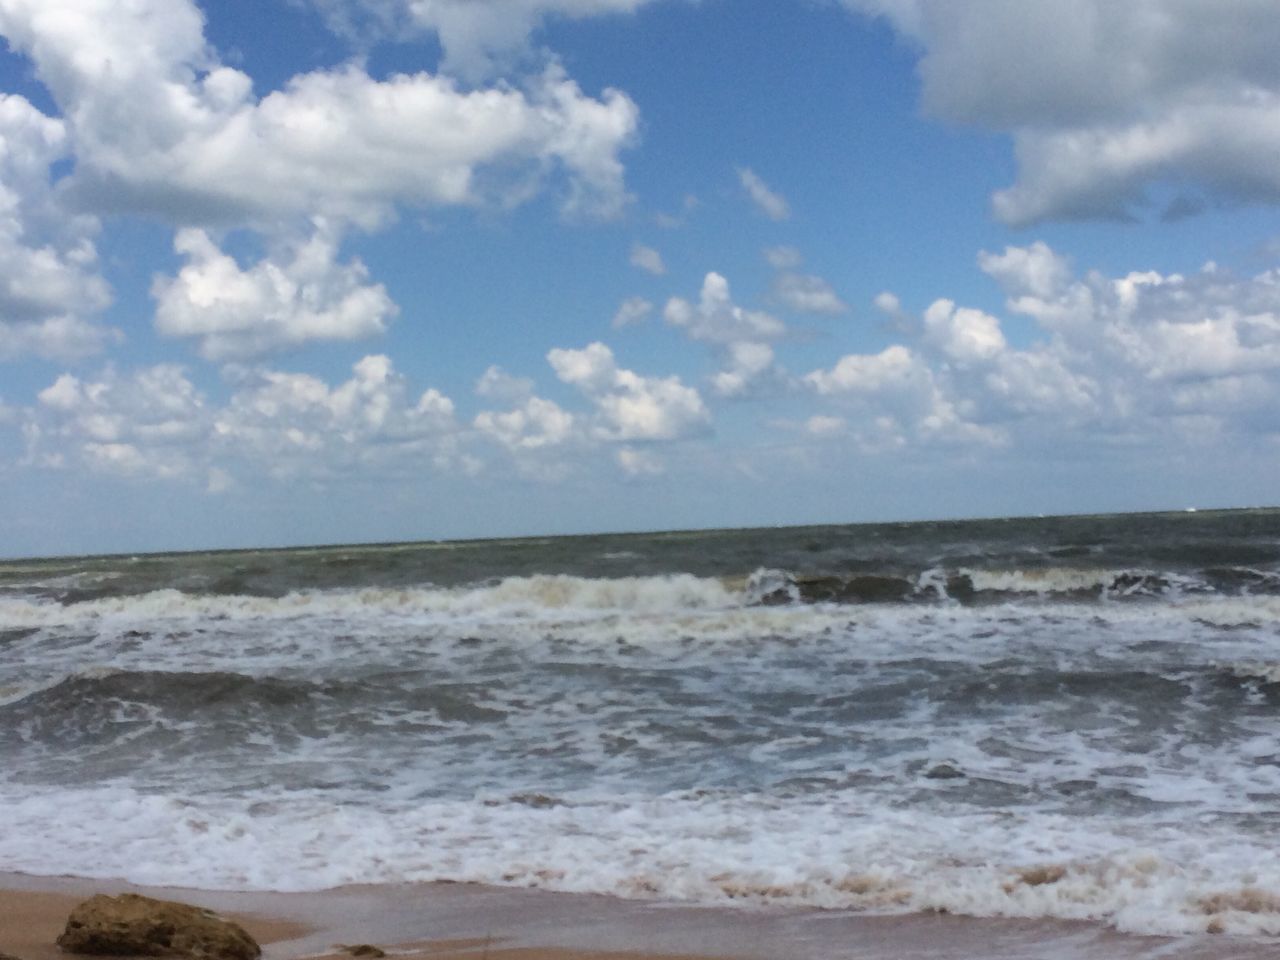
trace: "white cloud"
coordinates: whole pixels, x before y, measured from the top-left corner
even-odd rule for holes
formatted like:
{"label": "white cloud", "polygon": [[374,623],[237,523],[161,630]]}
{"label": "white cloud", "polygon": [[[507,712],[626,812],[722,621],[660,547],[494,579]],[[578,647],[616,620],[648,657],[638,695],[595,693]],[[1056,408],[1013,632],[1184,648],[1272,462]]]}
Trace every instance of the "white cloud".
{"label": "white cloud", "polygon": [[513,376],[498,366],[490,365],[475,384],[475,392],[479,396],[500,401],[519,402],[526,400],[533,394],[534,384],[531,379]]}
{"label": "white cloud", "polygon": [[191,474],[200,455],[199,445],[207,436],[209,413],[206,400],[177,365],[159,365],[125,377],[108,368],[97,380],[85,381],[66,373],[38,395],[36,407],[28,412],[24,428],[28,446],[27,462],[49,466],[85,465],[93,471],[138,477],[173,478]]}
{"label": "white cloud", "polygon": [[826,280],[817,275],[798,273],[797,268],[802,264],[802,256],[796,248],[787,246],[779,246],[764,249],[765,260],[778,272],[772,280],[771,299],[794,312],[835,315],[847,312],[849,308],[840,298]]}
{"label": "white cloud", "polygon": [[749,168],[738,168],[739,181],[749,197],[761,212],[770,219],[780,221],[790,218],[790,206],[784,198],[770,189],[761,177]]}
{"label": "white cloud", "polygon": [[474,79],[501,69],[529,47],[531,35],[544,20],[555,17],[578,18],[633,12],[652,0],[311,0],[335,30],[345,35],[360,38],[366,34],[405,33],[411,29],[428,30],[436,34],[445,53],[445,68]]}
{"label": "white cloud", "polygon": [[666,268],[660,253],[656,249],[637,243],[632,248],[630,255],[630,265],[656,276],[660,276],[666,273]]}
{"label": "white cloud", "polygon": [[718,395],[729,397],[747,395],[768,384],[781,382],[784,376],[774,363],[775,353],[769,343],[786,335],[786,325],[767,313],[746,310],[733,303],[728,282],[722,275],[711,271],[705,276],[698,303],[694,304],[681,298],[671,298],[664,309],[664,316],[668,324],[682,330],[690,339],[711,345],[722,360],[723,369],[712,377],[712,387]]}
{"label": "white cloud", "polygon": [[295,347],[311,340],[356,340],[380,334],[397,310],[382,285],[365,284],[368,272],[358,259],[345,264],[336,263],[337,243],[330,230],[320,224],[310,238],[279,254],[279,260],[269,258],[243,270],[232,257],[222,252],[204,231],[192,228],[177,232],[174,249],[188,259],[175,278],[157,278],[151,289],[157,303],[156,329],[165,336],[199,338],[201,356],[211,360],[251,357],[278,348]]}
{"label": "white cloud", "polygon": [[[682,384],[677,377],[645,377],[618,366],[611,350],[599,341],[581,349],[553,349],[546,356],[558,379],[579,389],[592,406],[587,413],[570,413],[552,400],[530,394],[512,398],[511,409],[481,411],[471,424],[477,434],[493,442],[509,454],[521,475],[543,482],[557,482],[592,458],[593,451],[622,443],[628,445],[614,450],[613,460],[626,475],[634,477],[660,473],[664,468],[661,459],[651,450],[629,444],[674,441],[703,434],[709,429],[710,415],[697,391]],[[493,367],[481,381],[493,379]]]}
{"label": "white cloud", "polygon": [[94,317],[109,305],[111,297],[107,283],[97,274],[97,253],[91,238],[98,228],[95,219],[71,215],[61,210],[50,182],[49,166],[67,155],[68,146],[65,126],[61,120],[45,116],[23,97],[0,93],[0,361],[32,354],[54,359],[75,359],[97,351],[117,334],[96,324]]}
{"label": "white cloud", "polygon": [[736,397],[746,395],[764,381],[780,377],[775,368],[775,352],[770,345],[755,341],[745,340],[728,344],[724,349],[726,359],[724,369],[712,376],[711,381],[714,391],[721,397]]}
{"label": "white cloud", "polygon": [[1271,159],[1280,153],[1280,23],[1269,0],[1216,3],[1205,0],[1085,0],[1070,4],[932,0],[843,0],[851,9],[887,15],[899,30],[918,41],[924,51],[919,66],[924,108],[939,118],[1012,132],[1018,161],[1018,181],[992,198],[997,217],[1013,225],[1055,218],[1126,217],[1141,208],[1150,185],[1163,181],[1180,190],[1165,214],[1183,216],[1203,205],[1199,195],[1246,201],[1280,202],[1280,169]]}
{"label": "white cloud", "polygon": [[[0,322],[0,360],[12,360],[32,355],[54,360],[76,360],[100,351],[106,343],[120,340],[118,332],[104,328],[94,322],[70,315],[61,315],[32,321]],[[0,248],[0,258],[4,255]]]}
{"label": "white cloud", "polygon": [[786,308],[798,312],[832,315],[847,313],[849,307],[836,293],[829,283],[820,276],[786,271],[775,276],[771,290],[772,297]]}
{"label": "white cloud", "polygon": [[280,477],[303,472],[332,472],[394,459],[417,458],[439,467],[447,465],[453,456],[452,437],[457,428],[452,401],[432,388],[412,399],[407,384],[386,356],[371,354],[354,365],[352,378],[334,387],[311,375],[265,370],[238,370],[239,387],[226,408],[218,412],[213,421],[213,440],[232,454],[271,464],[271,471]]}
{"label": "white cloud", "polygon": [[1145,271],[1110,278],[1095,271],[1077,277],[1066,261],[1042,242],[979,255],[979,266],[1002,285],[1010,313],[1030,319],[1038,329],[1029,346],[1015,347],[1005,338],[999,318],[944,298],[934,301],[919,320],[907,317],[896,297],[886,292],[876,299],[885,310],[900,316],[913,344],[894,344],[877,353],[845,355],[833,367],[809,372],[801,382],[832,403],[864,446],[894,446],[915,440],[961,439],[986,444],[1017,442],[1032,445],[1097,442],[1102,437],[1165,436],[1206,439],[1210,423],[1218,432],[1255,432],[1280,436],[1280,381],[1280,268],[1243,278],[1212,264],[1189,276]]}
{"label": "white cloud", "polygon": [[684,385],[678,377],[645,377],[617,366],[611,349],[597,341],[580,350],[554,349],[548,353],[548,360],[559,379],[580,389],[590,398],[596,408],[595,437],[609,441],[672,440],[703,434],[709,429],[710,415],[697,390]]}
{"label": "white cloud", "polygon": [[897,317],[902,311],[901,303],[898,297],[890,291],[883,291],[874,298],[874,305],[882,312],[891,317]]}
{"label": "white cloud", "polygon": [[952,359],[961,362],[989,360],[1005,351],[1007,345],[998,319],[973,308],[957,307],[953,301],[941,299],[931,304],[924,314],[924,329],[926,338]]}
{"label": "white cloud", "polygon": [[[914,441],[987,446],[1000,444],[1005,439],[999,430],[968,420],[957,398],[951,395],[923,357],[901,345],[893,345],[877,354],[852,354],[844,356],[829,370],[816,370],[803,377],[803,382],[819,395],[836,398],[857,416],[842,416],[862,448],[872,450],[900,447]],[[818,420],[816,425],[810,420],[810,433],[838,433],[839,425],[831,421]]]}
{"label": "white cloud", "polygon": [[782,322],[764,312],[746,310],[732,303],[728,281],[719,273],[711,272],[705,276],[698,304],[693,304],[681,298],[670,298],[664,310],[664,317],[669,324],[683,330],[691,339],[707,343],[725,345],[744,340],[776,340],[785,334],[786,328]]}
{"label": "white cloud", "polygon": [[526,399],[521,406],[505,412],[485,411],[477,415],[473,424],[480,432],[496,440],[513,453],[522,453],[563,444],[574,436],[575,418],[552,401],[534,396]]}
{"label": "white cloud", "polygon": [[[1280,370],[1280,270],[1274,269],[1243,278],[1213,266],[1188,276],[1145,271],[1111,279],[1095,272],[1076,279],[1067,272],[1066,263],[1042,244],[1023,251],[1007,250],[1003,256],[983,255],[978,263],[1002,285],[1010,311],[1030,317],[1057,337],[1058,353],[1075,365],[1088,364],[1100,376],[1113,376],[1126,395],[1145,382],[1212,378]],[[1045,281],[1044,262],[1053,262],[1052,281]]]}
{"label": "white cloud", "polygon": [[564,382],[577,386],[589,393],[601,393],[616,384],[618,372],[612,351],[603,343],[594,342],[579,350],[557,348],[550,351],[547,358],[559,379]]}
{"label": "white cloud", "polygon": [[928,370],[909,349],[900,345],[893,345],[877,354],[852,354],[842,357],[830,371],[815,371],[805,376],[804,381],[819,393],[826,395],[843,393],[862,394],[873,394],[888,390],[910,389],[928,378]]}
{"label": "white cloud", "polygon": [[1015,285],[1031,297],[1044,298],[1053,296],[1071,278],[1071,268],[1068,261],[1054,252],[1042,241],[1036,241],[1024,248],[1008,246],[1001,255],[982,251],[977,259],[981,270],[1005,285]]}
{"label": "white cloud", "polygon": [[236,388],[224,407],[214,407],[180,367],[164,364],[123,375],[109,367],[95,378],[83,379],[65,373],[39,394],[35,406],[22,412],[28,463],[138,477],[196,480],[214,493],[230,488],[238,474],[323,477],[359,470],[380,471],[406,466],[443,469],[462,465],[456,447],[457,426],[451,401],[432,388],[414,398],[386,356],[367,356],[354,365],[352,377],[334,387],[314,376],[263,369],[228,368]]}
{"label": "white cloud", "polygon": [[621,304],[612,319],[611,325],[615,329],[621,329],[642,323],[653,311],[654,305],[646,299],[641,297],[630,297]]}
{"label": "white cloud", "polygon": [[1098,384],[1089,374],[1072,372],[1063,358],[1045,350],[1012,351],[1002,356],[985,375],[981,383],[983,389],[989,392],[995,409],[994,418],[1001,419],[1004,412],[1017,416],[1037,415],[1048,419],[1059,429],[1083,419],[1093,419],[1100,409]]}
{"label": "white cloud", "polygon": [[317,214],[370,225],[389,215],[397,203],[419,206],[519,202],[541,187],[555,170],[564,171],[562,207],[569,215],[614,215],[627,201],[619,152],[634,136],[638,110],[625,95],[612,89],[592,100],[554,64],[517,89],[509,83],[464,91],[448,77],[419,73],[376,81],[356,65],[299,75],[258,101],[249,76],[220,64],[204,39],[201,14],[189,0],[140,0],[125,7],[107,0],[7,0],[0,8],[0,29],[15,50],[32,56],[37,74],[60,105],[77,164],[67,187],[95,209],[159,213],[181,224],[243,222],[270,223]]}

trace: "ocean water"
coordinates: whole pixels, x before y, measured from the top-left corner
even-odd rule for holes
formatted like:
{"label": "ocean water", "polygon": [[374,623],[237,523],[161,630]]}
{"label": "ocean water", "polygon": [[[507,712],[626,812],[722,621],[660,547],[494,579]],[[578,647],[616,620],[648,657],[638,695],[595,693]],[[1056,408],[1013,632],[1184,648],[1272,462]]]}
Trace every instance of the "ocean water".
{"label": "ocean water", "polygon": [[1090,919],[1130,932],[1280,934],[1280,510],[746,530],[28,561],[0,563],[0,870],[237,890],[313,890],[354,883],[450,880],[718,904]]}

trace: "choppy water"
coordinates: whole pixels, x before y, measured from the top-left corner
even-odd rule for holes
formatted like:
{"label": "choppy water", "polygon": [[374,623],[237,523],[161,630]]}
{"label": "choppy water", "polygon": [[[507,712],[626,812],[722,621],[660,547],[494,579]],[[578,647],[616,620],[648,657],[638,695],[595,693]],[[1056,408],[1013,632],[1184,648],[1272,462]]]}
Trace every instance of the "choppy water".
{"label": "choppy water", "polygon": [[245,889],[313,889],[351,882],[452,879],[709,902],[782,903],[888,911],[940,909],[977,915],[1090,917],[1133,931],[1280,933],[1280,511],[805,528],[0,563],[0,870],[124,877],[140,882]]}

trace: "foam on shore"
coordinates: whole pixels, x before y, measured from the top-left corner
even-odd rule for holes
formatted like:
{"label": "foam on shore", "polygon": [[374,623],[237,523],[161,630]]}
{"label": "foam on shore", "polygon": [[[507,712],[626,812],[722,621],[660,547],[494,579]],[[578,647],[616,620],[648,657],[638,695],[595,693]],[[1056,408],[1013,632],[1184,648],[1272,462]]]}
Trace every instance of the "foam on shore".
{"label": "foam on shore", "polygon": [[1125,935],[1090,924],[1040,920],[981,920],[934,913],[892,917],[867,917],[847,913],[783,910],[742,912],[595,896],[460,885],[357,886],[304,894],[266,894],[137,887],[118,881],[37,878],[0,874],[0,944],[26,960],[59,960],[50,942],[73,903],[94,893],[136,892],[201,905],[235,917],[265,943],[264,960],[334,956],[337,943],[374,943],[407,960],[451,960],[484,956],[497,960],[779,960],[1112,960],[1270,960],[1277,944],[1212,935],[1177,940]]}

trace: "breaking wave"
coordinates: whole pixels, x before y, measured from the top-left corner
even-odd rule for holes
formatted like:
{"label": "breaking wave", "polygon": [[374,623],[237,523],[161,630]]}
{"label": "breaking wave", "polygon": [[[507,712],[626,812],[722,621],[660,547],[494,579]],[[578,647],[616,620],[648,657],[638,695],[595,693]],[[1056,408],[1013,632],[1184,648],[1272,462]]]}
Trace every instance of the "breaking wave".
{"label": "breaking wave", "polygon": [[[67,869],[93,877],[128,876],[136,882],[221,889],[308,891],[347,884],[454,881],[705,903],[862,910],[877,913],[942,911],[972,916],[1083,919],[1105,922],[1123,931],[1150,934],[1204,933],[1280,935],[1280,869],[1271,849],[1207,830],[1177,839],[1155,826],[1138,839],[1103,823],[1013,820],[981,814],[937,816],[923,811],[866,810],[856,797],[842,797],[817,805],[780,806],[766,797],[491,797],[482,802],[436,801],[379,810],[353,810],[306,792],[255,798],[252,803],[166,798],[117,786],[47,795],[4,796],[9,828],[0,838],[0,856],[9,868],[43,875]],[[61,811],[56,821],[47,814],[53,801]]]}
{"label": "breaking wave", "polygon": [[597,578],[562,575],[511,577],[460,587],[411,586],[299,590],[276,596],[188,592],[170,588],[135,594],[59,601],[18,595],[0,596],[0,646],[7,631],[84,621],[200,619],[205,621],[375,615],[400,618],[449,617],[454,619],[609,613],[658,614],[800,604],[983,604],[1044,601],[1112,603],[1137,600],[1206,601],[1216,598],[1280,597],[1280,576],[1249,570],[1217,571],[1211,578],[1149,571],[1054,568],[1005,571],[933,568],[914,574],[801,574],[764,568],[740,577],[698,577],[690,574]]}

